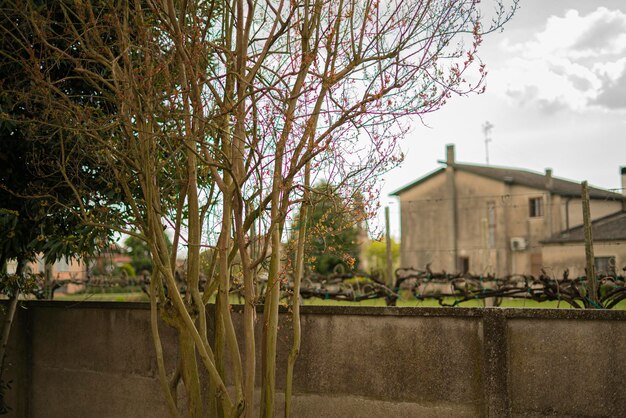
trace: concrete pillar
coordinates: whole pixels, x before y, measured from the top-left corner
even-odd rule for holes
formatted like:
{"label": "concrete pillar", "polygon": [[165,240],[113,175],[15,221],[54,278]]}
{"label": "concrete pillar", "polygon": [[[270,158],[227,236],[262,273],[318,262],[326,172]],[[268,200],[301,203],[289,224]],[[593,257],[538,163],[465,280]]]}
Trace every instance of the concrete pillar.
{"label": "concrete pillar", "polygon": [[548,190],[552,190],[553,186],[552,168],[546,168],[545,171],[545,185]]}
{"label": "concrete pillar", "polygon": [[446,170],[448,186],[448,194],[450,197],[450,218],[452,231],[450,238],[450,248],[452,248],[451,264],[447,267],[447,271],[458,272],[458,215],[457,192],[455,174],[455,151],[454,144],[448,144],[446,147]]}
{"label": "concrete pillar", "polygon": [[482,322],[483,340],[484,402],[485,407],[484,416],[488,418],[496,417],[499,418],[506,418],[511,417],[509,393],[508,353],[507,328],[507,319],[503,311],[499,309],[485,309]]}
{"label": "concrete pillar", "polygon": [[446,164],[449,166],[454,165],[455,161],[455,148],[454,144],[450,144],[446,145]]}
{"label": "concrete pillar", "polygon": [[[620,167],[620,173],[622,176],[622,193],[625,197],[626,195],[626,167]],[[626,210],[626,200],[622,200],[622,210]]]}

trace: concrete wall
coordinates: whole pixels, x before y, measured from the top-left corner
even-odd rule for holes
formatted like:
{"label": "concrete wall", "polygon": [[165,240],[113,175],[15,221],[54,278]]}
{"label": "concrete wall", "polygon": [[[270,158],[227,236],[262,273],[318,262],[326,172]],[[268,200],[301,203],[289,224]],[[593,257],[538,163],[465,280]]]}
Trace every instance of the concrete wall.
{"label": "concrete wall", "polygon": [[[434,268],[442,268],[449,265],[454,266],[455,261],[452,252],[453,221],[452,216],[453,206],[446,173],[443,172],[434,176],[427,181],[399,195],[401,214],[401,246],[400,253],[401,265],[422,268],[428,263],[432,264]],[[439,222],[432,221],[440,218]]]}
{"label": "concrete wall", "polygon": [[[295,417],[543,417],[618,417],[626,410],[626,401],[622,386],[626,379],[626,312],[614,311],[417,308],[304,307],[302,321],[303,343],[295,378]],[[149,328],[149,306],[138,303],[98,303],[29,302],[20,312],[10,343],[8,378],[14,381],[8,401],[13,408],[11,417],[166,417],[166,410],[160,395]],[[291,344],[289,315],[282,314],[278,364],[283,364]],[[162,330],[168,368],[174,365],[174,335],[166,328]],[[285,387],[283,370],[277,375],[278,389]],[[238,321],[241,315],[235,308],[235,316]]]}

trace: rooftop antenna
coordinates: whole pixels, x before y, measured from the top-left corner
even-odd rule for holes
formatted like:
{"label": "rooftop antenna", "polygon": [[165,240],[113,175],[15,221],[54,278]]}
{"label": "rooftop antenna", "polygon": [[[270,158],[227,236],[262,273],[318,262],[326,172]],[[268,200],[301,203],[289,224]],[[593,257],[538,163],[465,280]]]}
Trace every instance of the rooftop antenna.
{"label": "rooftop antenna", "polygon": [[491,132],[494,127],[495,126],[488,121],[487,121],[482,125],[482,129],[484,134],[485,140],[484,138],[485,145],[486,161],[486,165],[489,165],[489,156],[488,143],[492,141],[491,136],[490,137]]}

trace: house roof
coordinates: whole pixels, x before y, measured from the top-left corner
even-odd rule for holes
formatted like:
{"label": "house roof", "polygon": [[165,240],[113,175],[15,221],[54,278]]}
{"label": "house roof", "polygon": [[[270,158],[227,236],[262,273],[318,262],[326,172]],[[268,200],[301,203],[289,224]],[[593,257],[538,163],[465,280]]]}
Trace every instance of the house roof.
{"label": "house roof", "polygon": [[[603,217],[592,222],[592,236],[594,241],[605,241],[626,240],[626,211],[622,211]],[[584,242],[584,232],[583,225],[558,233],[546,240],[542,241],[544,243],[559,243]]]}
{"label": "house roof", "polygon": [[434,171],[433,171],[411,183],[391,193],[390,192],[390,196],[398,196],[403,193],[409,190],[415,186],[422,183],[444,171],[445,171],[445,168],[440,168]]}
{"label": "house roof", "polygon": [[[521,169],[504,167],[454,163],[449,165],[457,170],[466,172],[510,184],[515,184],[529,187],[541,190],[550,191],[555,194],[567,197],[581,197],[581,185],[577,182],[556,177],[552,177],[552,185],[550,189],[548,188],[546,174]],[[626,200],[626,196],[621,194],[591,186],[589,186],[589,194],[591,199],[599,199]],[[424,182],[445,170],[445,168],[441,168],[391,193],[392,196],[398,196],[416,186]]]}

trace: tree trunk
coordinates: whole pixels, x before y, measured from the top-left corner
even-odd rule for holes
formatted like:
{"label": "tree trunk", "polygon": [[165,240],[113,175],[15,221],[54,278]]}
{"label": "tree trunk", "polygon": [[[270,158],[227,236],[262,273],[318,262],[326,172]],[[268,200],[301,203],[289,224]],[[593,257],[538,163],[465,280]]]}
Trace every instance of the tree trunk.
{"label": "tree trunk", "polygon": [[261,417],[268,418],[274,417],[275,380],[276,362],[276,349],[278,325],[278,309],[280,294],[280,260],[281,254],[280,229],[277,224],[272,233],[272,249],[264,313],[263,318],[263,358],[261,412]]}
{"label": "tree trunk", "polygon": [[292,415],[292,404],[293,374],[295,363],[299,354],[301,341],[300,306],[300,290],[304,267],[304,252],[307,228],[309,199],[310,173],[310,162],[305,165],[305,186],[302,205],[300,211],[300,228],[298,232],[298,241],[296,254],[292,301],[293,344],[292,348],[289,354],[288,360],[286,380],[285,399],[285,417],[290,418]]}
{"label": "tree trunk", "polygon": [[[19,296],[19,290],[17,287],[10,296],[10,300],[4,321],[0,345],[0,382],[2,382],[2,378],[4,371],[4,366],[6,355],[6,350],[8,343],[12,326],[17,308]],[[19,258],[18,261],[15,274],[22,280],[22,276],[24,268],[25,262],[24,258]]]}
{"label": "tree trunk", "polygon": [[176,401],[176,387],[170,388],[166,373],[162,346],[158,328],[157,286],[156,285],[158,273],[155,271],[151,279],[150,288],[151,323],[151,328],[156,355],[160,384],[167,403],[170,415],[175,418],[182,418],[177,408]]}
{"label": "tree trunk", "polygon": [[49,263],[48,260],[45,260],[44,275],[44,296],[46,300],[52,300],[54,295],[53,279],[52,274],[53,263]]}
{"label": "tree trunk", "polygon": [[200,386],[200,380],[198,370],[198,366],[196,358],[196,350],[193,338],[187,329],[183,325],[179,330],[179,334],[178,338],[179,344],[179,356],[181,360],[181,372],[187,396],[187,406],[188,416],[192,418],[199,418],[203,417],[202,410],[202,402]]}

